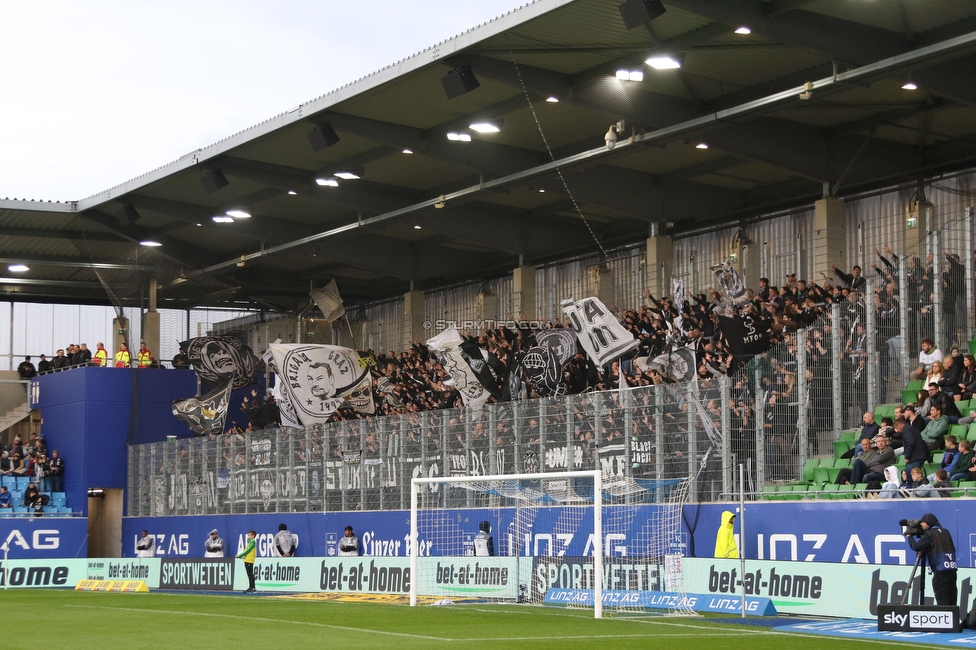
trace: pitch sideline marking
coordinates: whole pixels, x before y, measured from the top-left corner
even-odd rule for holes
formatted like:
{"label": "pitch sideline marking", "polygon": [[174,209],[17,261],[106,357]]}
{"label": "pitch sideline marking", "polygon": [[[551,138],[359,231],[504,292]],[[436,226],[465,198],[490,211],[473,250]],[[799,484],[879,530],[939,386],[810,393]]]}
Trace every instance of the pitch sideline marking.
{"label": "pitch sideline marking", "polygon": [[98,606],[76,605],[69,605],[64,607],[113,610],[136,612],[151,614],[168,614],[223,618],[302,625],[347,631],[369,633],[400,637],[406,637],[436,641],[451,642],[461,641],[464,639],[455,639],[413,634],[384,631],[327,624],[283,619],[197,612],[173,610],[164,610],[145,608],[133,608]]}

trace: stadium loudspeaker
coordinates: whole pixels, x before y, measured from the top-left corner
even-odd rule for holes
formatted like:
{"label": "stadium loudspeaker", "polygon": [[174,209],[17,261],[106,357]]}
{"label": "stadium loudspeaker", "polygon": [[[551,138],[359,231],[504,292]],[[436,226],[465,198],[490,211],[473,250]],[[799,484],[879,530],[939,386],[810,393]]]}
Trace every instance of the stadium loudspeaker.
{"label": "stadium loudspeaker", "polygon": [[325,123],[312,130],[307,136],[312,148],[314,152],[319,152],[339,142],[340,138],[335,132],[330,123]]}
{"label": "stadium loudspeaker", "polygon": [[117,214],[124,222],[131,223],[138,220],[142,217],[134,205],[130,203],[124,204]]}
{"label": "stadium loudspeaker", "polygon": [[229,185],[229,182],[219,168],[217,168],[205,174],[201,179],[201,182],[207,194],[213,193]]}
{"label": "stadium loudspeaker", "polygon": [[638,27],[662,15],[666,10],[661,0],[628,0],[618,6],[618,9],[628,30]]}
{"label": "stadium loudspeaker", "polygon": [[441,79],[442,84],[448,99],[453,99],[472,91],[480,86],[479,82],[472,71],[470,65],[463,65],[450,72]]}

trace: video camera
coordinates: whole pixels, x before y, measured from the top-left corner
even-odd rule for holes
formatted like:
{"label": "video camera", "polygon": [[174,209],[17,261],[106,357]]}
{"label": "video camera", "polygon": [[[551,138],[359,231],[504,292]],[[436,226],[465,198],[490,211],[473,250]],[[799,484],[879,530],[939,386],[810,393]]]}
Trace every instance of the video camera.
{"label": "video camera", "polygon": [[921,525],[921,520],[917,519],[903,519],[899,521],[899,525],[903,527],[905,535],[922,536],[925,532]]}

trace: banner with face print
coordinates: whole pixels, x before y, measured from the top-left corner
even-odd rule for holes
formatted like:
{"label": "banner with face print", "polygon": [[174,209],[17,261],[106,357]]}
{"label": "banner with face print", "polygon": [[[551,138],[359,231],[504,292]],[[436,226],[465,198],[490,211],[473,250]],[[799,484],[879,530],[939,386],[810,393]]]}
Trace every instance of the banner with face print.
{"label": "banner with face print", "polygon": [[464,402],[467,406],[478,407],[483,406],[491,395],[482,384],[462,354],[460,348],[462,340],[454,326],[427,341],[428,348],[437,354],[440,361],[455,383],[455,388],[459,391]]}
{"label": "banner with face print", "polygon": [[222,433],[228,409],[231,393],[232,382],[228,381],[227,385],[218,388],[198,399],[194,397],[181,400],[177,400],[172,403],[172,412],[175,417],[188,425],[195,434],[202,436]]}
{"label": "banner with face print", "polygon": [[368,391],[368,400],[359,394],[370,378],[369,370],[360,366],[358,353],[347,348],[337,346],[304,344],[271,344],[269,348],[273,358],[281,393],[301,423],[307,425],[324,422],[346,401],[347,396],[357,392],[357,408],[372,408],[371,384]]}
{"label": "banner with face print", "polygon": [[233,379],[233,389],[242,388],[254,382],[255,357],[249,346],[235,335],[212,337],[197,337],[181,343],[181,347],[187,350],[188,360],[201,380],[213,386],[222,385]]}

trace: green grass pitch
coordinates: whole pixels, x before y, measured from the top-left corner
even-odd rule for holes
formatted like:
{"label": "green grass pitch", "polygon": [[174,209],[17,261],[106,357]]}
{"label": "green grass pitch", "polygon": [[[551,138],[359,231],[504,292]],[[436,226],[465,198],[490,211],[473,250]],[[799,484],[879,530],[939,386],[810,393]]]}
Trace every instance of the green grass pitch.
{"label": "green grass pitch", "polygon": [[[251,596],[159,593],[145,594],[88,593],[65,590],[0,590],[0,617],[7,623],[19,622],[17,626],[5,626],[2,648],[36,648],[42,637],[57,648],[179,648],[303,648],[311,645],[343,648],[448,649],[460,644],[505,648],[594,648],[645,648],[662,645],[670,650],[709,648],[755,650],[764,648],[810,650],[839,646],[865,648],[906,646],[861,640],[827,638],[784,633],[771,629],[718,624],[706,618],[625,618],[594,620],[591,612],[530,606],[468,605],[408,607],[400,604],[339,602]],[[36,620],[42,628],[31,627]]]}

